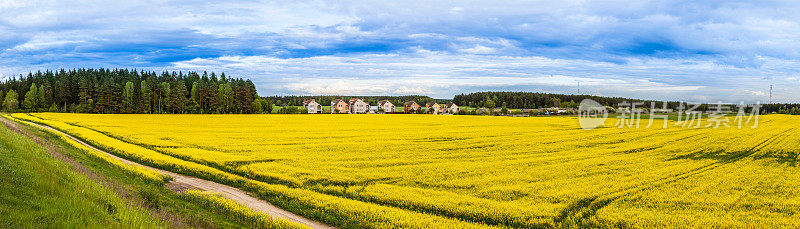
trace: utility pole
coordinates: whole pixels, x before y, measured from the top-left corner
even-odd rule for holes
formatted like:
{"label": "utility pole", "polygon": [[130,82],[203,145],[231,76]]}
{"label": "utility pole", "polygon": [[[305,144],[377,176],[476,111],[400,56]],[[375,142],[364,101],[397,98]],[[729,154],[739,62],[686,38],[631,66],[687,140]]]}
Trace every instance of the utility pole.
{"label": "utility pole", "polygon": [[770,88],[770,90],[769,97],[770,95],[769,99],[769,103],[772,104],[772,92],[773,86],[771,83]]}
{"label": "utility pole", "polygon": [[580,81],[577,81],[577,94],[580,95]]}

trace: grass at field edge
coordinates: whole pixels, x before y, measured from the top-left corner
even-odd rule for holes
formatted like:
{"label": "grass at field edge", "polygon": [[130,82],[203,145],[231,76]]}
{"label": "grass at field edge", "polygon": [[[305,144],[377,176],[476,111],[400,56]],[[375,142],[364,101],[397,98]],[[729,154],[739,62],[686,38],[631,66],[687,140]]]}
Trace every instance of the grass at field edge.
{"label": "grass at field edge", "polygon": [[[85,209],[97,209],[94,207],[72,203],[54,206],[60,202],[71,200],[63,196],[47,197],[33,195],[29,192],[0,192],[0,228],[70,228],[77,227],[100,228],[298,228],[302,226],[285,222],[276,222],[255,215],[265,216],[254,212],[241,210],[242,207],[232,203],[224,203],[228,209],[220,207],[220,200],[212,198],[198,198],[198,193],[176,193],[166,188],[163,183],[155,184],[149,180],[134,176],[98,158],[90,156],[66,142],[55,134],[33,127],[17,123],[17,128],[39,137],[51,143],[64,155],[80,164],[92,173],[99,175],[105,182],[102,184],[74,171],[69,164],[48,155],[42,146],[0,124],[0,153],[3,176],[0,180],[4,185],[12,184],[8,190],[18,189],[25,186],[14,187],[20,183],[6,182],[2,179],[27,179],[13,176],[19,174],[29,174],[28,177],[47,176],[52,186],[52,180],[78,180],[80,185],[91,186],[90,192],[98,192],[108,199],[117,199],[116,205],[103,205],[115,213],[129,208],[127,215],[139,215],[138,218],[129,219],[96,213],[91,217],[64,217],[59,214],[80,212]],[[5,163],[46,163],[50,165],[33,173]],[[22,160],[7,160],[8,155],[18,155],[22,152],[30,158],[38,158],[34,161]],[[21,206],[8,204],[14,201],[29,205],[37,200],[49,200],[48,202],[30,206],[31,210]],[[81,190],[65,189],[65,184],[59,184],[50,189],[61,189],[61,192],[78,192],[85,193],[87,189]],[[19,145],[41,152],[22,151],[14,147]],[[104,203],[110,201],[84,197],[81,199]],[[16,140],[8,144],[7,136],[12,136]],[[39,206],[51,206],[52,211]],[[33,216],[37,220],[26,220]],[[106,187],[110,184],[116,187]]]}

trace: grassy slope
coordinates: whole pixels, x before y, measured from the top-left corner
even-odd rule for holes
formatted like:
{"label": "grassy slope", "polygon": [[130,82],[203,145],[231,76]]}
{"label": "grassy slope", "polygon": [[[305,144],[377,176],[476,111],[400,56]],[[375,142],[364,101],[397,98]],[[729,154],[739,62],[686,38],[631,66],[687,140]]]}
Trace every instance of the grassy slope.
{"label": "grassy slope", "polygon": [[0,228],[73,228],[78,227],[103,228],[274,228],[288,225],[263,220],[257,221],[226,211],[207,207],[215,204],[168,190],[161,184],[154,184],[138,177],[133,177],[99,159],[89,156],[49,133],[30,127],[19,125],[25,130],[45,139],[59,147],[60,152],[73,159],[92,172],[103,177],[115,186],[113,190],[90,179],[84,175],[75,172],[71,166],[49,155],[43,147],[21,135],[8,130],[4,125],[0,124]]}
{"label": "grassy slope", "polygon": [[39,145],[15,133],[0,125],[0,191],[0,228],[40,228],[45,227],[62,228],[85,227],[163,227],[162,223],[153,219],[151,215],[129,205],[112,191],[86,177],[72,171],[71,166],[52,157]]}

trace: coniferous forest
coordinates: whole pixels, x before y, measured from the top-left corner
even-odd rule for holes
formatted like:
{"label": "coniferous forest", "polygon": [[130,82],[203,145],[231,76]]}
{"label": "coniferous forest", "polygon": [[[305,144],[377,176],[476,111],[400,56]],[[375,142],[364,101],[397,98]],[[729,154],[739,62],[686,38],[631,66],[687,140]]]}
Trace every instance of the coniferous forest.
{"label": "coniferous forest", "polygon": [[[315,99],[322,104],[327,104],[334,99],[348,99],[354,96],[280,96],[260,97],[252,81],[214,73],[202,72],[164,72],[142,71],[123,69],[104,69],[79,69],[38,72],[12,78],[0,83],[0,110],[8,112],[62,112],[85,113],[163,113],[180,114],[201,113],[205,114],[252,113],[271,113],[273,105],[286,106],[301,106],[303,100]],[[610,107],[622,101],[641,102],[651,102],[644,100],[584,95],[572,95],[526,92],[477,92],[473,93],[456,95],[452,101],[460,106],[483,107],[505,106],[509,108],[576,107],[582,99],[592,99]],[[402,106],[402,102],[414,100],[420,103],[432,101],[443,103],[451,100],[439,100],[424,96],[360,96],[367,102],[375,106],[379,100],[388,100],[397,106]],[[799,114],[798,104],[761,104],[761,113],[772,113]],[[673,109],[680,105],[678,102],[669,102],[668,107]],[[708,110],[708,105],[704,104],[699,110]]]}
{"label": "coniferous forest", "polygon": [[228,77],[224,74],[188,72],[163,72],[159,74],[155,72],[123,69],[81,69],[63,70],[31,73],[25,76],[14,77],[0,83],[0,98],[4,112],[39,112],[43,111],[56,112],[97,113],[171,113],[175,114],[194,113],[259,113],[265,102],[260,100],[254,84],[249,80]]}

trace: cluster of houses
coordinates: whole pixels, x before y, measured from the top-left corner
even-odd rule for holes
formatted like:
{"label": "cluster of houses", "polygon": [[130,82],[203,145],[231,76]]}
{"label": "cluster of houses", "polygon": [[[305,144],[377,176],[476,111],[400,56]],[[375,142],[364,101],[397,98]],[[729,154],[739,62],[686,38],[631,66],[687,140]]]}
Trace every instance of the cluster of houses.
{"label": "cluster of houses", "polygon": [[[337,99],[331,101],[329,113],[334,114],[363,114],[408,113],[450,114],[454,114],[459,113],[460,109],[457,105],[451,102],[442,105],[435,102],[428,102],[422,105],[414,101],[405,102],[401,111],[397,110],[395,105],[387,100],[380,100],[375,107],[359,98],[354,98],[349,100]],[[549,107],[551,108],[523,109],[510,113],[510,115],[569,115],[578,113],[577,108],[567,108]],[[322,105],[317,102],[313,99],[303,101],[303,108],[310,114],[320,114],[325,112]],[[648,113],[651,109],[645,108],[637,108],[633,109],[627,108],[621,108],[617,109],[606,106],[606,110],[611,113]],[[498,107],[493,109],[485,108],[479,108],[473,111],[474,114],[495,114],[503,108]],[[674,112],[673,109],[652,109],[653,113],[669,113]]]}
{"label": "cluster of houses", "polygon": [[[396,106],[387,100],[378,101],[377,106],[373,106],[359,98],[354,98],[347,101],[338,98],[330,102],[330,113],[351,114],[382,113],[397,113]],[[454,114],[459,112],[459,107],[455,104],[451,102],[444,105],[441,105],[435,102],[429,102],[422,106],[415,101],[404,102],[403,113],[416,113],[421,110],[426,113],[439,114]],[[319,114],[323,113],[323,106],[313,99],[303,101],[303,108],[307,110],[309,114]]]}
{"label": "cluster of houses", "polygon": [[451,102],[444,104],[446,105],[441,105],[435,102],[430,102],[426,103],[424,107],[418,104],[414,101],[409,101],[404,103],[404,112],[409,113],[416,112],[421,109],[425,112],[429,113],[438,114],[455,114],[459,112],[460,108],[455,104]]}

